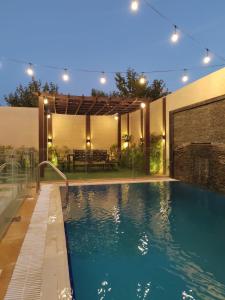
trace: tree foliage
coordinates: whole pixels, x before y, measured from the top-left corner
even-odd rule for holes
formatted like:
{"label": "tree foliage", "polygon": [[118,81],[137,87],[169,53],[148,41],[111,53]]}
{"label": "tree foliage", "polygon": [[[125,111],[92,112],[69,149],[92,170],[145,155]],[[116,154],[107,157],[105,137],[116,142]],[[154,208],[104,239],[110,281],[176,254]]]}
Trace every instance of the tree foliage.
{"label": "tree foliage", "polygon": [[33,80],[27,84],[29,85],[25,86],[21,85],[21,84],[16,88],[15,92],[11,93],[7,96],[4,97],[4,99],[8,105],[12,106],[23,107],[37,107],[38,105],[38,97],[33,93],[46,92],[52,94],[54,94],[58,92],[58,86],[52,82],[48,83],[46,82],[43,86],[40,80],[31,79]]}
{"label": "tree foliage", "polygon": [[155,79],[151,84],[149,82],[146,77],[146,82],[143,84],[140,83],[140,77],[143,76],[132,69],[128,69],[125,75],[124,75],[120,73],[116,73],[115,79],[116,85],[118,91],[118,95],[122,97],[127,97],[150,98],[153,100],[155,100],[168,94],[168,89],[167,89],[164,81]]}
{"label": "tree foliage", "polygon": [[105,97],[109,96],[109,94],[101,90],[95,89],[93,88],[91,91],[91,96],[98,97]]}

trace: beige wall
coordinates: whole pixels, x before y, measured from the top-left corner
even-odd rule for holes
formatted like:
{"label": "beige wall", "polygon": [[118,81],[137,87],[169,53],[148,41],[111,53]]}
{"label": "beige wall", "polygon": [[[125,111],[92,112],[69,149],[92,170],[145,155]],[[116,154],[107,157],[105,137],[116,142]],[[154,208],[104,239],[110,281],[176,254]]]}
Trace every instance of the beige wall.
{"label": "beige wall", "polygon": [[163,106],[162,99],[159,100],[154,102],[153,101],[150,105],[150,133],[153,134],[161,135],[164,134],[163,131],[163,114],[162,110]]}
{"label": "beige wall", "polygon": [[38,108],[9,107],[0,107],[0,145],[10,145],[14,147],[21,147],[21,146],[38,148],[39,129],[38,126]]}
{"label": "beige wall", "polygon": [[132,143],[136,143],[138,145],[140,143],[141,133],[141,115],[140,110],[138,110],[130,114],[130,135],[132,135]]}
{"label": "beige wall", "polygon": [[121,136],[126,135],[124,134],[128,134],[127,127],[127,114],[125,114],[121,116]]}
{"label": "beige wall", "polygon": [[58,147],[61,147],[66,146],[71,149],[85,149],[86,147],[86,125],[85,116],[75,116],[69,115],[53,114],[52,117],[52,122],[53,144]]}
{"label": "beige wall", "polygon": [[[53,145],[60,147],[66,146],[72,149],[86,149],[86,116],[73,116],[67,115],[53,114],[52,120],[53,136]],[[117,139],[118,121],[114,119],[114,116],[91,116],[91,149],[104,149],[109,150],[112,145],[117,143]]]}
{"label": "beige wall", "polygon": [[117,142],[118,120],[114,120],[114,116],[91,116],[91,135],[92,149],[100,149],[109,150],[112,145],[117,143]]}

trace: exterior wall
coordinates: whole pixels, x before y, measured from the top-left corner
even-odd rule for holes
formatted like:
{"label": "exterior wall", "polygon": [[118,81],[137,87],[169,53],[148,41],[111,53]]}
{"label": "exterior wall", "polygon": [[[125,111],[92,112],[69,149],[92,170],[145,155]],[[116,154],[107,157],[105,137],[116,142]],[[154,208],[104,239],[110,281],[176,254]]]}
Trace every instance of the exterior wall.
{"label": "exterior wall", "polygon": [[[174,110],[209,99],[220,96],[225,94],[225,68],[223,68],[206,76],[170,94],[166,98],[166,152],[167,170],[168,172],[169,162],[169,113]],[[151,117],[155,114],[155,108],[152,107]],[[153,103],[157,103],[163,99],[160,99]]]}
{"label": "exterior wall", "polygon": [[110,148],[113,144],[117,144],[118,121],[114,119],[114,116],[91,116],[91,145],[92,149],[94,149],[109,150]]}
{"label": "exterior wall", "polygon": [[140,144],[141,132],[141,115],[140,110],[137,110],[137,111],[130,113],[130,135],[132,135],[132,143]]}
{"label": "exterior wall", "polygon": [[0,107],[0,145],[10,145],[16,148],[23,146],[28,147],[33,147],[38,150],[39,140],[38,142],[39,137],[38,116],[38,108],[11,107]]}
{"label": "exterior wall", "polygon": [[128,134],[127,125],[127,114],[125,114],[121,116],[121,136],[126,135],[124,134]]}
{"label": "exterior wall", "polygon": [[70,115],[52,114],[52,132],[53,144],[56,146],[62,148],[60,147],[66,146],[71,149],[86,149],[86,127],[85,116],[74,116]]}
{"label": "exterior wall", "polygon": [[163,102],[161,98],[160,100],[153,102],[150,105],[150,133],[153,134],[162,135],[163,133],[163,123],[162,102]]}

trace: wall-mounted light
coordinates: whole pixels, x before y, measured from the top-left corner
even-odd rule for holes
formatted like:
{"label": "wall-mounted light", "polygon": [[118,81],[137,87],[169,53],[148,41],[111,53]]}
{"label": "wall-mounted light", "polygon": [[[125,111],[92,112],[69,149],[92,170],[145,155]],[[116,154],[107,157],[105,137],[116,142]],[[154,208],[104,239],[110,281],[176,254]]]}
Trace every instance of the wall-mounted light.
{"label": "wall-mounted light", "polygon": [[47,115],[47,119],[50,119],[51,118],[51,114],[48,113]]}
{"label": "wall-mounted light", "polygon": [[50,147],[52,144],[52,138],[50,137],[48,137],[48,146]]}
{"label": "wall-mounted light", "polygon": [[90,146],[91,142],[90,138],[87,138],[86,141],[87,146]]}
{"label": "wall-mounted light", "polygon": [[119,118],[117,113],[116,115],[115,113],[114,118],[117,122]]}
{"label": "wall-mounted light", "polygon": [[48,103],[48,98],[46,96],[44,99],[44,105],[47,105]]}
{"label": "wall-mounted light", "polygon": [[146,106],[146,105],[143,101],[140,105],[143,110]]}

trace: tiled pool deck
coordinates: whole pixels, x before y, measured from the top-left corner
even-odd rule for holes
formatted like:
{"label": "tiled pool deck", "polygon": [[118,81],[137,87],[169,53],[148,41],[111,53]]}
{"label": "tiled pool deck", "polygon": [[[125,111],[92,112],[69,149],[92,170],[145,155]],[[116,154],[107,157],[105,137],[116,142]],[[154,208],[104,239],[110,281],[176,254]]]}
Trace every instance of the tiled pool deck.
{"label": "tiled pool deck", "polygon": [[[17,300],[21,299],[70,299],[70,287],[65,238],[59,186],[63,185],[63,182],[43,183],[40,194],[36,202],[35,195],[35,191],[33,191],[33,197],[25,200],[18,213],[21,218],[20,222],[12,223],[4,237],[0,243],[0,299],[4,299],[6,293],[5,299],[15,299],[15,294]],[[167,181],[172,179],[165,177],[154,177],[146,179],[146,178],[130,179],[82,180],[70,181],[70,185],[86,185],[127,183],[138,182]]]}

